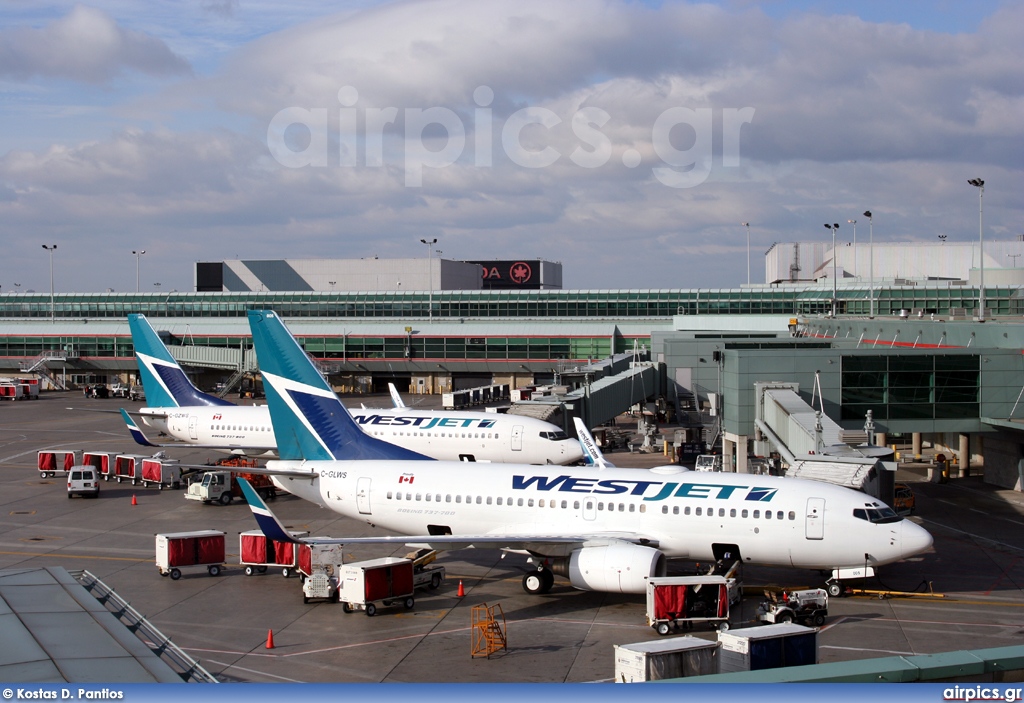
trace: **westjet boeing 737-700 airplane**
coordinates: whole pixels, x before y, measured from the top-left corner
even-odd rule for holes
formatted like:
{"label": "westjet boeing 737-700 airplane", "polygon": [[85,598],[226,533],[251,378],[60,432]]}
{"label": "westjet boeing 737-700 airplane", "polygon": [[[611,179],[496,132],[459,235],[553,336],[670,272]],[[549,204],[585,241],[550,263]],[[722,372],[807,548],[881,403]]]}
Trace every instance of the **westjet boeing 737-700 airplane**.
{"label": "westjet boeing 737-700 airplane", "polygon": [[[128,315],[140,374],[148,405],[137,412],[143,425],[173,437],[175,443],[161,444],[151,441],[132,418],[126,420],[134,439],[145,446],[179,446],[183,444],[220,449],[252,456],[274,456],[277,446],[267,406],[238,406],[215,396],[199,391],[189,380],[143,315]],[[353,411],[356,421],[366,433],[434,459],[464,461],[569,464],[584,457],[580,444],[555,425],[533,418],[495,413],[435,411],[398,407],[389,409],[364,409]]]}
{"label": "westjet boeing 737-700 airplane", "polygon": [[[578,589],[643,594],[648,577],[664,575],[667,558],[718,559],[728,554],[742,562],[834,571],[830,586],[840,587],[838,579],[872,573],[873,568],[918,554],[932,546],[931,534],[866,494],[822,482],[731,473],[694,474],[674,465],[651,469],[587,468],[421,461],[407,451],[364,434],[273,311],[248,312],[281,460],[268,462],[267,470],[278,484],[295,495],[341,514],[395,532],[399,536],[301,540],[306,542],[415,544],[437,549],[492,548],[528,553],[543,566],[524,575],[523,588],[534,594],[548,591],[558,573]],[[295,541],[247,485],[245,494],[264,533],[275,540]]]}

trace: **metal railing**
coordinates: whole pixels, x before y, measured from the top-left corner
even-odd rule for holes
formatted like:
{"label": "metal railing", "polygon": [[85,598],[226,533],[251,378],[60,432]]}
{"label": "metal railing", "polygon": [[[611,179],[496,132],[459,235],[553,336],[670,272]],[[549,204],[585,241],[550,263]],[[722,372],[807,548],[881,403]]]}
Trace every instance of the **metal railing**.
{"label": "metal railing", "polygon": [[185,682],[208,683],[220,682],[196,661],[175,645],[143,616],[101,580],[86,570],[68,571],[88,592],[132,632],[152,651],[173,669]]}

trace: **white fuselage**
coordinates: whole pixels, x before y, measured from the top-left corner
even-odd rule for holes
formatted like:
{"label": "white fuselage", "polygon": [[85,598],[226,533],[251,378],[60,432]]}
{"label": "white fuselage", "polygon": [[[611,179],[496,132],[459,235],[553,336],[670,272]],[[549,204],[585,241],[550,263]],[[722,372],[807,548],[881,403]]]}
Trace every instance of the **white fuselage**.
{"label": "white fuselage", "polygon": [[[583,458],[579,441],[567,437],[552,424],[524,416],[471,412],[425,411],[407,408],[392,409],[353,409],[349,411],[364,433],[439,460],[495,462],[512,462],[522,464],[568,464]],[[199,446],[222,447],[249,454],[260,454],[277,450],[268,406],[195,406],[171,408],[144,408],[140,410],[144,424],[183,442]]]}
{"label": "white fuselage", "polygon": [[449,534],[508,536],[512,535],[561,536],[579,535],[631,541],[645,537],[668,557],[714,560],[714,544],[736,544],[745,562],[816,569],[852,568],[890,563],[927,549],[933,540],[923,528],[903,518],[881,523],[854,516],[854,511],[882,505],[866,494],[821,482],[740,474],[698,474],[670,466],[651,470],[607,468],[597,472],[554,467],[491,465],[472,469],[461,463],[424,463],[394,461],[271,463],[267,466],[309,470],[311,478],[273,477],[282,488],[336,512],[404,535]]}

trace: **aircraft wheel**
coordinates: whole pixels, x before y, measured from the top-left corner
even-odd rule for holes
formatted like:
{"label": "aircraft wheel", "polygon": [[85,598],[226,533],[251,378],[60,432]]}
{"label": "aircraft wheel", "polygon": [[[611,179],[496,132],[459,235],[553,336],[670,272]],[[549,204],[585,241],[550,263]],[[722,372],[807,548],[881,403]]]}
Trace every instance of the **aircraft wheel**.
{"label": "aircraft wheel", "polygon": [[543,588],[544,582],[540,571],[532,570],[525,574],[522,581],[522,585],[525,592],[532,595],[537,595],[543,593]]}
{"label": "aircraft wheel", "polygon": [[656,631],[659,635],[663,636],[668,635],[671,629],[669,623],[665,622],[659,622],[656,626]]}
{"label": "aircraft wheel", "polygon": [[368,603],[365,611],[367,616],[370,617],[375,616],[377,609],[374,603]]}
{"label": "aircraft wheel", "polygon": [[830,597],[841,597],[843,593],[843,584],[838,581],[834,581],[827,584],[827,592]]}
{"label": "aircraft wheel", "polygon": [[542,589],[541,593],[549,593],[554,584],[554,575],[552,571],[545,568],[540,571],[543,583]]}
{"label": "aircraft wheel", "polygon": [[173,580],[177,580],[181,578],[181,573],[179,569],[173,568],[170,572],[170,578]]}

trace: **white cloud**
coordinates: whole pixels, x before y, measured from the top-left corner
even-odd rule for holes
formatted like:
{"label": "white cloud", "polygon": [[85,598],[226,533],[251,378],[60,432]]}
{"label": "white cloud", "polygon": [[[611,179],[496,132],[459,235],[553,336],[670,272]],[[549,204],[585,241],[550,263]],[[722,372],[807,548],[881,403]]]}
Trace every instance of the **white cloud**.
{"label": "white cloud", "polygon": [[[870,208],[876,215],[876,236],[881,242],[948,234],[951,240],[977,237],[977,194],[965,184],[968,177],[986,178],[986,223],[995,236],[1012,237],[1021,214],[1018,193],[1021,178],[1024,3],[1009,4],[973,33],[947,34],[841,16],[800,14],[778,21],[755,9],[735,13],[710,5],[624,3],[605,0],[579,2],[420,0],[331,15],[269,34],[230,54],[222,70],[147,94],[107,116],[123,127],[73,141],[54,128],[49,148],[11,151],[0,157],[0,219],[30,241],[23,260],[15,243],[11,265],[40,266],[37,240],[62,242],[58,258],[80,246],[83,263],[105,247],[114,252],[145,246],[152,267],[160,260],[164,287],[189,288],[193,260],[246,257],[419,255],[418,238],[437,235],[447,258],[538,256],[565,261],[567,287],[728,287],[746,281],[746,234],[739,222],[751,221],[754,281],[760,280],[762,254],[772,242],[825,238],[824,221],[845,223]],[[705,183],[685,190],[665,187],[651,173],[661,162],[651,136],[658,115],[677,107],[713,110],[712,169]],[[466,148],[456,165],[424,170],[422,188],[405,187],[402,113],[406,108],[444,107],[459,115],[467,130]],[[288,169],[273,161],[266,143],[267,125],[278,110],[292,106],[328,109],[328,167]],[[348,84],[359,90],[358,113],[389,105],[398,108],[398,121],[386,129],[383,167],[367,167],[363,142],[355,169],[338,165],[338,90]],[[551,167],[534,169],[518,166],[501,153],[501,129],[510,114],[524,106],[549,110],[563,121],[549,130],[536,125],[524,128],[522,142],[529,149],[554,148],[561,156]],[[583,143],[570,126],[575,111],[597,107],[610,117],[599,131],[607,138],[611,158],[597,169],[578,166],[568,156]],[[476,165],[473,92],[481,84],[493,89],[493,166]],[[739,167],[722,165],[722,110],[754,107],[753,121],[743,126]],[[105,80],[128,67],[145,71],[119,53],[78,52],[121,59],[83,61],[83,80]],[[0,32],[0,48],[28,32],[52,45],[57,26],[88,10],[80,8],[44,29]],[[207,10],[225,22],[239,22],[248,5],[211,2]],[[105,47],[122,30],[103,14],[93,39]],[[77,269],[63,281],[82,290],[108,287]],[[684,150],[695,135],[683,124],[670,133],[675,148]],[[39,59],[32,75],[72,77],[69,68],[43,70]],[[444,146],[443,134],[430,133],[431,149]],[[641,161],[632,169],[623,163],[635,150]],[[208,26],[200,41],[212,43]]]}
{"label": "white cloud", "polygon": [[161,41],[137,31],[123,29],[107,14],[100,10],[76,4],[68,14],[39,29],[21,28],[0,31],[0,76],[22,80],[37,76],[66,79],[96,84],[105,83],[126,69],[152,75],[185,74],[189,72],[188,64]]}

